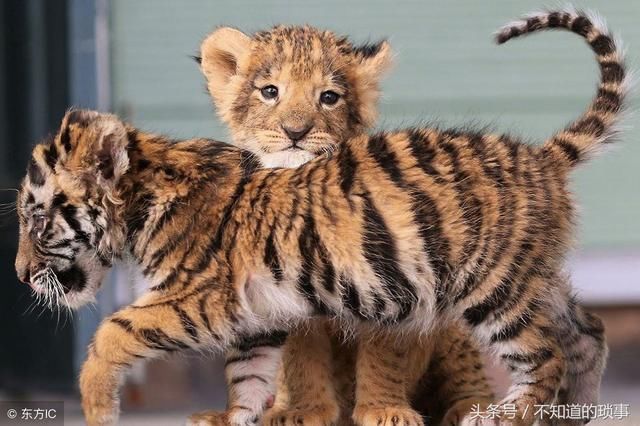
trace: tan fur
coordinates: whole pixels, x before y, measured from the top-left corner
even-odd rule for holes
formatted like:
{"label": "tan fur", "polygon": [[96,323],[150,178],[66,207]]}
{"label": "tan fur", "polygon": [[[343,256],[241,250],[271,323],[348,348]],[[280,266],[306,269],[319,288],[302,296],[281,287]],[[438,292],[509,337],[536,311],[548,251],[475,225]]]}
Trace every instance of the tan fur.
{"label": "tan fur", "polygon": [[110,115],[84,111],[68,112],[55,139],[36,147],[19,195],[20,243],[16,268],[19,277],[47,296],[65,290],[60,304],[78,305],[94,295],[112,260],[128,253],[143,269],[151,287],[138,301],[102,321],[79,377],[83,408],[89,425],[113,424],[118,418],[118,386],[123,373],[133,362],[187,349],[229,349],[260,333],[286,331],[317,316],[332,317],[346,329],[366,326],[387,334],[417,334],[433,341],[447,325],[465,323],[479,342],[493,350],[511,371],[513,382],[502,404],[513,404],[517,415],[507,422],[527,426],[535,421],[531,407],[556,401],[566,404],[596,404],[607,351],[601,321],[581,310],[562,265],[574,232],[575,216],[567,179],[584,152],[590,152],[611,135],[614,114],[623,107],[624,62],[607,59],[617,49],[608,33],[582,14],[562,10],[525,23],[526,32],[551,27],[568,28],[589,40],[600,62],[603,87],[583,116],[568,126],[568,138],[554,136],[539,148],[511,138],[453,129],[426,128],[358,136],[339,146],[334,155],[319,157],[296,169],[264,170],[248,152],[216,141],[197,139],[178,142],[138,131]]}
{"label": "tan fur", "polygon": [[[250,37],[235,29],[224,27],[213,32],[202,42],[200,64],[220,118],[229,126],[235,144],[251,149],[268,166],[283,167],[296,166],[322,153],[334,150],[341,142],[373,125],[377,112],[380,80],[391,64],[391,50],[386,41],[368,46],[372,53],[368,54],[330,32],[308,27],[280,27]],[[356,344],[344,341],[339,330],[319,320],[318,324],[301,328],[290,337],[285,348],[283,371],[276,393],[276,404],[266,415],[266,424],[297,424],[301,419],[306,424],[352,423],[349,419],[355,405],[354,418],[357,424],[375,423],[380,414],[390,422],[397,417],[401,424],[422,424],[421,416],[410,407],[410,398],[417,383],[426,370],[433,344],[424,340],[395,336],[365,336]],[[458,386],[447,394],[435,393],[430,399],[436,401],[463,395],[465,400],[480,403],[493,397],[481,370],[471,370],[474,374],[464,374],[465,368],[452,362],[448,371],[436,372],[437,376],[455,378]],[[296,144],[302,151],[289,152],[293,143],[282,129],[309,122],[313,126],[308,136]],[[345,362],[334,374],[330,342],[334,343],[334,352],[357,352],[357,362]],[[318,98],[324,90],[338,90],[342,96],[338,104],[329,108],[322,106]],[[233,419],[233,415],[208,412],[198,414],[191,419],[216,424],[220,418]],[[334,375],[339,380],[349,376],[357,382],[357,388],[347,393],[337,391],[338,384],[331,379]],[[279,97],[273,102],[262,99],[258,89],[270,84],[279,88]],[[442,347],[450,346],[449,334],[443,333]],[[239,99],[245,99],[248,105],[239,105]],[[482,364],[480,356],[471,363]],[[228,405],[233,408],[238,404],[231,400]],[[453,359],[459,358],[453,351],[449,356]],[[386,369],[386,375],[378,374],[380,369]],[[402,354],[402,363],[398,357],[396,353]],[[227,373],[230,382],[234,375]],[[391,399],[384,395],[396,395]]]}

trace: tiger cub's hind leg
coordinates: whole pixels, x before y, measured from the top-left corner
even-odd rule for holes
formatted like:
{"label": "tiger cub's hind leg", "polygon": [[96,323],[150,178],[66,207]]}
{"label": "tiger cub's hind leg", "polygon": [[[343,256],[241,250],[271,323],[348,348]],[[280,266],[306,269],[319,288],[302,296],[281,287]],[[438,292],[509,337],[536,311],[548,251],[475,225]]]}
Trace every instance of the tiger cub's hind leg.
{"label": "tiger cub's hind leg", "polygon": [[[529,277],[520,277],[519,291],[513,290],[512,294],[505,294],[490,290],[465,310],[464,316],[480,340],[486,342],[506,365],[511,374],[512,383],[505,398],[498,403],[499,424],[530,426],[537,421],[548,422],[538,408],[555,402],[567,369],[565,354],[557,338],[563,334],[558,317],[559,306],[566,306],[568,299],[565,293],[558,291],[562,283],[558,283],[550,277],[534,275]],[[479,424],[495,424],[490,422],[483,422]],[[463,424],[476,424],[470,421]]]}
{"label": "tiger cub's hind leg", "polygon": [[[565,313],[560,319],[570,325],[563,333],[562,345],[567,361],[568,366],[563,385],[558,397],[558,405],[598,405],[600,382],[605,367],[607,354],[607,347],[604,336],[604,326],[599,318],[585,311],[572,298]],[[589,417],[569,423],[573,425],[580,425],[588,422]]]}
{"label": "tiger cub's hind leg", "polygon": [[308,426],[327,426],[336,424],[339,416],[339,406],[333,383],[332,353],[330,340],[327,331],[326,320],[314,320],[309,322],[308,327],[302,327],[291,333],[285,345],[282,368],[281,379],[287,392],[286,399],[278,395],[276,405],[265,413],[263,424],[267,426],[297,426],[301,424]]}
{"label": "tiger cub's hind leg", "polygon": [[[422,416],[412,408],[409,394],[418,380],[411,380],[411,373],[424,372],[428,357],[427,353],[418,355],[416,340],[392,335],[377,334],[373,336],[368,336],[363,332],[359,336],[356,366],[356,399],[353,414],[353,419],[357,425],[364,426],[374,425],[381,426],[420,426],[424,424]],[[423,364],[416,366],[414,361]]]}

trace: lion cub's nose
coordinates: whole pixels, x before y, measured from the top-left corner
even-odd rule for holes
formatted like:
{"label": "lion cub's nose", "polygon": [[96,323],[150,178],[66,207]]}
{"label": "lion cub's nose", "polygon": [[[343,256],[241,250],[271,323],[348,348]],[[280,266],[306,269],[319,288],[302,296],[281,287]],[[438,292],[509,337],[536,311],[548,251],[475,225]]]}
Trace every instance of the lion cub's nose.
{"label": "lion cub's nose", "polygon": [[300,140],[304,138],[309,132],[313,128],[313,124],[305,124],[301,126],[282,126],[282,128],[285,133],[291,140],[295,142]]}

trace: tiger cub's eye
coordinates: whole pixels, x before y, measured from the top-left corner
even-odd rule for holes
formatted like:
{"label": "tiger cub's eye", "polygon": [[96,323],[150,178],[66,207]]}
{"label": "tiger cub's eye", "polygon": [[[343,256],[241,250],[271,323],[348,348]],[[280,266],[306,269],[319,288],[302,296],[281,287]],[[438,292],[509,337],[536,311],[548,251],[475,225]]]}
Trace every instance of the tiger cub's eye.
{"label": "tiger cub's eye", "polygon": [[322,104],[329,105],[335,105],[339,99],[340,95],[333,91],[329,90],[321,93],[320,97],[320,101]]}
{"label": "tiger cub's eye", "polygon": [[47,217],[46,216],[41,214],[38,214],[34,216],[33,221],[33,232],[35,232],[35,234],[39,236],[43,233],[46,228],[48,221]]}
{"label": "tiger cub's eye", "polygon": [[262,97],[267,100],[271,100],[277,98],[278,94],[278,88],[273,85],[269,85],[264,87],[260,90]]}

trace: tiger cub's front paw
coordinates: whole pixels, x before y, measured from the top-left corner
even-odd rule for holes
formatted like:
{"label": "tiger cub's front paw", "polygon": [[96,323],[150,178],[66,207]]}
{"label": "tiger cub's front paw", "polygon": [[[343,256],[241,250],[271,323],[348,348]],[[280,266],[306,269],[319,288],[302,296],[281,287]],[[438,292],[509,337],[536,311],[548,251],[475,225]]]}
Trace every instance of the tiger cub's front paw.
{"label": "tiger cub's front paw", "polygon": [[81,396],[81,403],[87,426],[108,426],[117,424],[119,413],[119,401],[117,391],[117,382],[112,374],[99,363],[90,359],[84,364],[80,377],[79,385]]}
{"label": "tiger cub's front paw", "polygon": [[118,421],[119,411],[119,405],[118,400],[106,397],[95,397],[83,395],[82,401],[82,405],[86,423],[89,426],[107,426],[116,425]]}
{"label": "tiger cub's front paw", "polygon": [[337,407],[327,406],[313,406],[315,407],[305,409],[275,410],[269,410],[266,414],[263,422],[264,426],[331,426],[336,424],[339,416],[339,411]]}
{"label": "tiger cub's front paw", "polygon": [[353,421],[359,426],[423,426],[424,424],[422,417],[419,413],[407,406],[386,407],[364,406],[355,406],[353,414]]}

